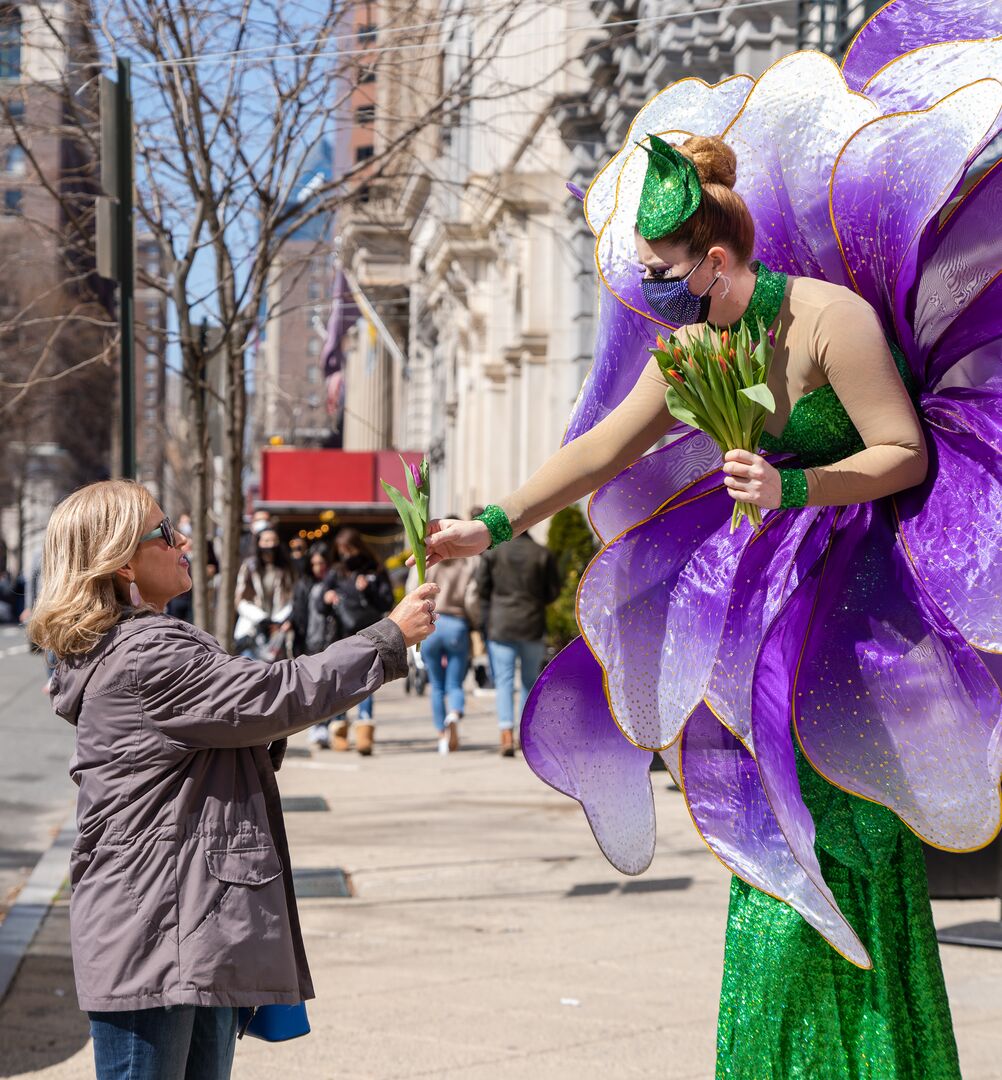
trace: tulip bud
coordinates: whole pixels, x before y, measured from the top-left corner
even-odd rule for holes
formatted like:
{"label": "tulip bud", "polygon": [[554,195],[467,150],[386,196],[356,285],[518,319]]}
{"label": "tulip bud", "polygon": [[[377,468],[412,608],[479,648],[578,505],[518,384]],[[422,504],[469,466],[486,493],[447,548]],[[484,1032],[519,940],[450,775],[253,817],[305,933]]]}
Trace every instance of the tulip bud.
{"label": "tulip bud", "polygon": [[410,473],[416,487],[420,488],[422,481],[421,473],[417,465],[411,463],[409,466]]}
{"label": "tulip bud", "polygon": [[658,346],[661,350],[666,351],[668,347],[667,344],[660,334],[659,332],[656,336],[656,342]]}
{"label": "tulip bud", "polygon": [[684,356],[683,351],[680,347],[676,346],[674,349],[673,354],[676,361],[681,361]]}
{"label": "tulip bud", "polygon": [[775,346],[775,336],[774,332],[770,329],[767,333],[767,339],[770,346]]}
{"label": "tulip bud", "polygon": [[727,345],[729,338],[729,332],[725,329],[721,334],[721,343],[724,347]]}

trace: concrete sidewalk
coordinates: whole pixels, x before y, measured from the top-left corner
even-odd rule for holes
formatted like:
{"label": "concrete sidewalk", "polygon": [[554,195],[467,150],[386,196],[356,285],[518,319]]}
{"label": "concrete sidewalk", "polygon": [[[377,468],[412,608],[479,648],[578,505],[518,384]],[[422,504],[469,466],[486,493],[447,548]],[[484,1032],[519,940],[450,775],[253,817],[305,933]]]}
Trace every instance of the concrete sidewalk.
{"label": "concrete sidewalk", "polygon": [[[633,1077],[704,1080],[713,1076],[715,1016],[728,888],[728,876],[695,836],[681,800],[661,772],[654,775],[660,838],[654,866],[640,879],[622,878],[601,857],[577,804],[541,785],[521,761],[498,758],[490,698],[470,699],[462,751],[446,758],[436,755],[427,700],[407,698],[398,685],[381,692],[376,702],[377,750],[371,760],[333,752],[311,757],[299,736],[280,776],[284,795],[324,797],[331,810],[287,815],[296,869],[341,867],[349,872],[354,898],[303,898],[299,904],[318,997],[309,1004],[313,1035],[278,1047],[244,1039],[238,1046],[234,1076],[243,1080],[308,1077],[353,1080],[442,1077],[470,1080],[616,1080]],[[0,1011],[0,1075],[73,1080],[93,1075],[85,1020],[75,1009],[68,957],[65,901],[54,906]],[[1002,951],[944,948],[943,959],[956,1016],[965,1080],[999,1080],[1002,1068]],[[998,917],[995,904],[936,904],[939,924]]]}

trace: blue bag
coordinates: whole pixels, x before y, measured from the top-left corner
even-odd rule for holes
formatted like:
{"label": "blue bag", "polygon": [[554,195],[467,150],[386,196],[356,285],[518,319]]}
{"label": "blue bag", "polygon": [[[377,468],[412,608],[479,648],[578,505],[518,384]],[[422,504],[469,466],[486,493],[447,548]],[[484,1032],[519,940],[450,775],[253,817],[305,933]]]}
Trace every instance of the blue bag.
{"label": "blue bag", "polygon": [[292,1005],[272,1004],[249,1008],[240,1008],[238,1020],[239,1038],[248,1035],[270,1042],[286,1041],[309,1034],[311,1030],[304,1002]]}

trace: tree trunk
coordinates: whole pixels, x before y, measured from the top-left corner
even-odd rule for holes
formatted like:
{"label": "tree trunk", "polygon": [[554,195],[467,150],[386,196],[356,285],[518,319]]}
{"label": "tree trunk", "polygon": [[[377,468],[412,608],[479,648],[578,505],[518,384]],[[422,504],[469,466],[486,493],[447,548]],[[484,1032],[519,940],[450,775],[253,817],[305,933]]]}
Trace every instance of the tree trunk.
{"label": "tree trunk", "polygon": [[197,346],[189,338],[183,353],[183,367],[186,407],[185,412],[190,419],[189,440],[192,487],[191,497],[192,545],[193,612],[195,624],[201,628],[211,631],[209,598],[207,554],[210,532],[209,527],[207,489],[209,446],[205,384],[206,370],[204,342]]}
{"label": "tree trunk", "polygon": [[243,487],[246,398],[243,340],[231,331],[222,348],[223,376],[222,397],[231,406],[225,416],[223,442],[222,502],[223,510],[223,549],[220,555],[220,568],[216,612],[216,638],[228,649],[232,649],[235,617],[235,589],[240,560],[239,548],[243,517]]}

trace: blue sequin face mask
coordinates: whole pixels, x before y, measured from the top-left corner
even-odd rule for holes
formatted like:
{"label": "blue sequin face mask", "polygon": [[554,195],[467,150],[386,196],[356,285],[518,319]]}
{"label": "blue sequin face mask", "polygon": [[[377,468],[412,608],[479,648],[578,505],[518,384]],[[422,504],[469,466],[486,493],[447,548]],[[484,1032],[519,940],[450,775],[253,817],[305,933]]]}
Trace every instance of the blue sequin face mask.
{"label": "blue sequin face mask", "polygon": [[654,313],[673,326],[690,325],[707,321],[709,313],[710,298],[709,294],[716,282],[716,277],[702,294],[694,295],[688,287],[688,279],[706,258],[705,254],[683,278],[644,278],[641,283],[645,301]]}

